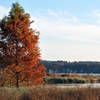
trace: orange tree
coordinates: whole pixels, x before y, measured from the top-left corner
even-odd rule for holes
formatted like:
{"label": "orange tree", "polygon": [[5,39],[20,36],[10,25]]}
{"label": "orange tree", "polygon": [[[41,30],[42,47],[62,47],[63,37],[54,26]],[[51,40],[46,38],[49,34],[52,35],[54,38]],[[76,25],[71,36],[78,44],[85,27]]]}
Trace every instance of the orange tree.
{"label": "orange tree", "polygon": [[45,75],[45,67],[39,63],[41,62],[40,55],[40,51],[38,45],[39,36],[39,32],[37,32],[31,28],[30,27],[30,26],[32,22],[30,20],[30,16],[27,12],[26,14],[24,10],[18,3],[15,3],[13,4],[8,16],[4,17],[0,22],[0,65],[4,65],[5,67],[5,71],[7,75],[7,79],[11,79],[11,80],[16,87],[19,87],[19,84],[32,85],[37,85],[42,83],[42,79]]}

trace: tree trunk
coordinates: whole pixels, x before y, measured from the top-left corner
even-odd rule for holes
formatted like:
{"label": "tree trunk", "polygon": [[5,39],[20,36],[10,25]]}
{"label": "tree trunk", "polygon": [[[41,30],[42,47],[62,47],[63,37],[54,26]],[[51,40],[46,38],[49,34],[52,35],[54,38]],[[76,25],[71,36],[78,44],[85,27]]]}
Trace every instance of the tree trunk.
{"label": "tree trunk", "polygon": [[[17,71],[16,74],[16,88],[19,88],[19,75],[18,77],[19,73]],[[18,44],[18,40],[16,40],[16,62],[16,66],[18,66],[18,63],[17,58],[18,60],[17,55],[18,57],[17,53],[17,49],[18,45],[17,44]]]}
{"label": "tree trunk", "polygon": [[16,82],[16,88],[19,88],[19,83],[17,79]]}
{"label": "tree trunk", "polygon": [[19,79],[17,71],[16,74],[16,88],[19,88]]}

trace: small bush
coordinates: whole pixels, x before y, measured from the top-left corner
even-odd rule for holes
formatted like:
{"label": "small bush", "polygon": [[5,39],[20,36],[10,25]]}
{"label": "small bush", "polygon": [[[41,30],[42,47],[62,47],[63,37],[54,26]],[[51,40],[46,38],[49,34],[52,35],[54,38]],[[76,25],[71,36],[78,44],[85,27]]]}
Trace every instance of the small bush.
{"label": "small bush", "polygon": [[80,80],[75,78],[75,79],[72,80],[72,83],[85,83],[85,81],[84,80]]}
{"label": "small bush", "polygon": [[48,84],[64,84],[68,81],[66,79],[54,78],[48,80]]}
{"label": "small bush", "polygon": [[85,83],[85,81],[83,80],[75,79],[77,78],[73,79],[69,78],[69,79],[55,78],[50,78],[52,79],[47,79],[49,80],[45,79],[44,82],[46,82],[48,84],[66,84],[79,83]]}

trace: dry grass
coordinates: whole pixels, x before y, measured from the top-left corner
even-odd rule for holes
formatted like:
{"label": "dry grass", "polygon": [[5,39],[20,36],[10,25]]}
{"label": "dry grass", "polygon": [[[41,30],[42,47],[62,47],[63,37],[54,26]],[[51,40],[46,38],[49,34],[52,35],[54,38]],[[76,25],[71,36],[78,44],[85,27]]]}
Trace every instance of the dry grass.
{"label": "dry grass", "polygon": [[69,88],[64,89],[53,87],[49,87],[43,86],[41,87],[28,87],[16,89],[17,88],[0,88],[0,100],[100,100],[100,89],[92,88],[76,88],[72,89],[74,88],[70,89]]}
{"label": "dry grass", "polygon": [[[44,78],[47,80],[54,79],[52,78],[59,79],[67,79],[65,80],[70,79],[75,80],[73,79],[82,80],[86,82],[84,83],[100,83],[100,76],[88,75],[80,75],[74,74],[70,74],[66,75],[68,74],[62,75],[55,75],[52,74],[48,75]],[[46,82],[45,84],[47,84]]]}

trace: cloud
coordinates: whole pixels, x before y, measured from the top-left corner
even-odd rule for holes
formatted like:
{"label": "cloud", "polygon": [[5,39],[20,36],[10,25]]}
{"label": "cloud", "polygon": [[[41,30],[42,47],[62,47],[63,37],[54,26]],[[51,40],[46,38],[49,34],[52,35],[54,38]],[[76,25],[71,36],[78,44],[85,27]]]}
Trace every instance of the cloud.
{"label": "cloud", "polygon": [[36,17],[35,24],[37,25],[37,29],[40,30],[40,45],[42,57],[43,59],[52,60],[68,60],[72,61],[77,60],[89,60],[93,61],[95,60],[99,61],[100,59],[99,50],[100,52],[100,46],[99,48],[100,42],[100,26],[96,24],[88,24],[86,23],[84,24],[80,22],[79,18],[73,16],[70,18],[58,16],[56,19],[50,17],[42,16],[43,17],[39,16],[41,17]]}
{"label": "cloud", "polygon": [[56,17],[60,16],[58,14],[58,13],[49,9],[48,10],[49,15]]}
{"label": "cloud", "polygon": [[68,41],[67,40],[73,41],[86,42],[84,43],[88,42],[92,43],[92,42],[96,43],[100,43],[100,38],[99,40],[100,34],[100,26],[96,25],[84,24],[80,23],[82,24],[73,24],[73,22],[76,22],[76,18],[74,21],[73,18],[68,20],[69,19],[63,19],[67,21],[63,21],[62,18],[60,18],[56,20],[52,20],[48,18],[45,19],[45,17],[41,17],[41,18],[38,19],[37,17],[36,21],[38,24],[37,26],[41,33],[41,35],[47,36],[54,37]]}
{"label": "cloud", "polygon": [[71,18],[73,19],[73,22],[78,22],[78,18],[76,17]]}
{"label": "cloud", "polygon": [[1,5],[0,6],[0,18],[1,18],[8,14],[9,10],[10,9],[5,7]]}
{"label": "cloud", "polygon": [[66,16],[70,15],[70,13],[69,12],[65,10],[61,11],[54,11],[50,9],[48,9],[48,14],[51,16],[55,17]]}
{"label": "cloud", "polygon": [[91,16],[97,17],[96,18],[96,23],[100,23],[100,11],[98,10],[94,10]]}
{"label": "cloud", "polygon": [[98,10],[94,10],[93,12],[95,16],[99,17],[100,19],[100,11]]}
{"label": "cloud", "polygon": [[41,55],[42,53],[42,58],[46,60],[59,60],[74,61],[81,61],[79,60],[84,61],[100,61],[100,47],[96,45],[84,45],[70,44],[72,45],[68,44],[60,44],[62,45],[56,44],[51,44],[53,45],[47,44],[40,44],[41,52],[42,52]]}

